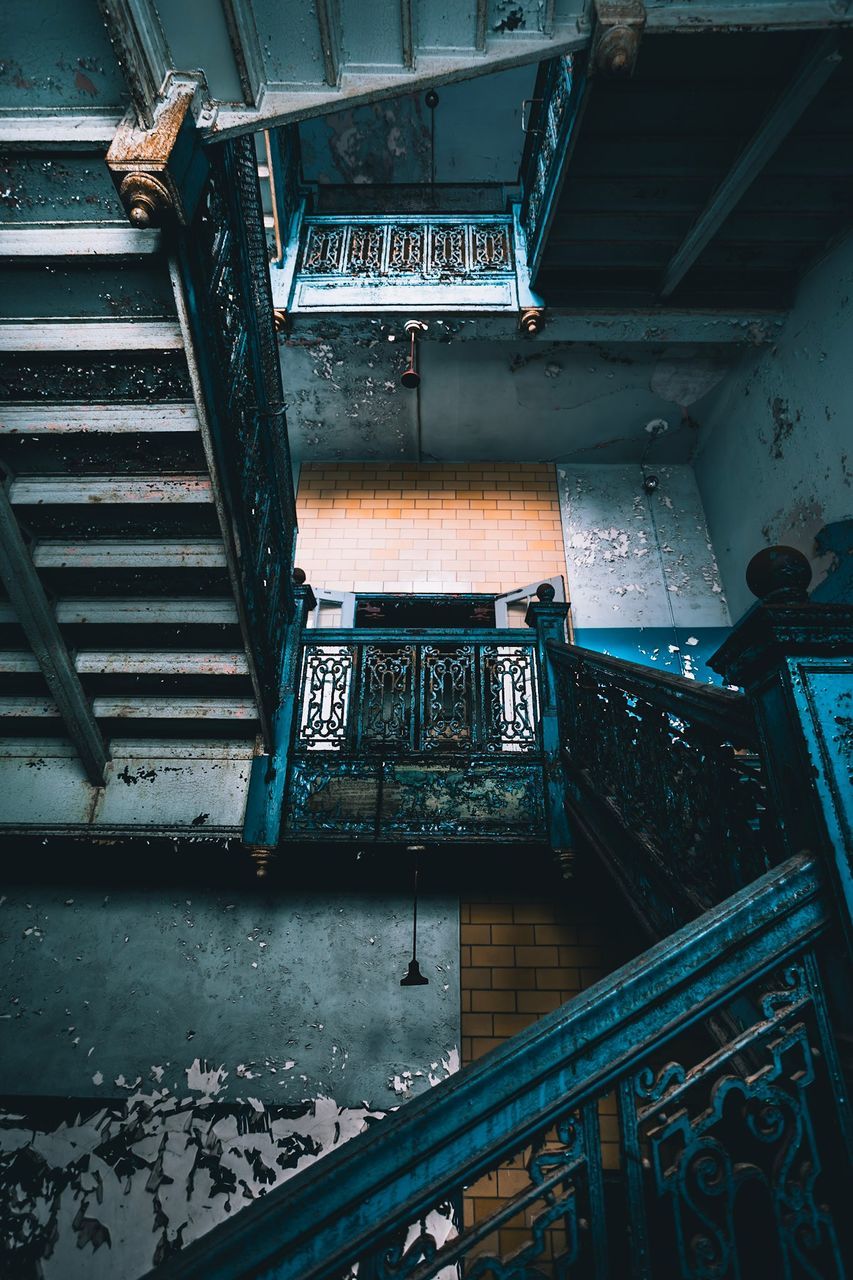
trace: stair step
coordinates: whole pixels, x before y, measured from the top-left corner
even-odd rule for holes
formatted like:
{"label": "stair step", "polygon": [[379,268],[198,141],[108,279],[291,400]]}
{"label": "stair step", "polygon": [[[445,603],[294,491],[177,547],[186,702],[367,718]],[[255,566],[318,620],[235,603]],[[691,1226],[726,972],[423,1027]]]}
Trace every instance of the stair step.
{"label": "stair step", "polygon": [[0,435],[59,435],[67,433],[117,434],[194,433],[200,431],[197,413],[194,403],[166,403],[133,405],[83,404],[58,405],[54,404],[12,405],[0,406]]}

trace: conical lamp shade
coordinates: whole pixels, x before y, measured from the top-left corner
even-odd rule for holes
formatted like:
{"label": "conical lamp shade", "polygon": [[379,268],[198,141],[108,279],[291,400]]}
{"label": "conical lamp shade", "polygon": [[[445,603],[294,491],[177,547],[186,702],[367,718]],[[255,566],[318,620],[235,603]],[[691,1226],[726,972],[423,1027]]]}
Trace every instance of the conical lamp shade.
{"label": "conical lamp shade", "polygon": [[417,959],[413,957],[409,963],[407,973],[400,981],[401,986],[429,985],[429,979],[422,975]]}

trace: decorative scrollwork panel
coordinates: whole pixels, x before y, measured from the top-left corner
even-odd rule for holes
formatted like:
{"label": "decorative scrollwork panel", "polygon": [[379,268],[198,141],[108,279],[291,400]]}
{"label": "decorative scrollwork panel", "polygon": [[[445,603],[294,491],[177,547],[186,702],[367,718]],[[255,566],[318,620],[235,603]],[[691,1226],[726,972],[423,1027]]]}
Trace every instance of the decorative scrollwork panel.
{"label": "decorative scrollwork panel", "polygon": [[699,1063],[683,1058],[640,1070],[621,1089],[623,1123],[634,1170],[634,1212],[646,1214],[645,1243],[651,1275],[702,1280],[768,1275],[842,1280],[844,1274],[843,1218],[839,1217],[846,1161],[834,1134],[837,1125],[832,1098],[838,1082],[826,1078],[820,1027],[810,990],[808,958],[776,976],[776,988],[753,993],[754,1022],[744,1017],[743,1004],[715,1020],[717,1035],[728,1026],[728,1042]]}
{"label": "decorative scrollwork panel", "polygon": [[557,666],[556,679],[563,748],[570,771],[584,790],[599,797],[615,820],[651,853],[647,871],[662,869],[691,895],[695,910],[715,904],[762,874],[772,861],[773,833],[768,820],[766,794],[757,759],[741,746],[741,730],[733,725],[731,733],[691,719],[689,708],[671,712],[644,697],[642,689],[631,690],[629,675],[618,681],[589,659],[572,660],[570,664]]}
{"label": "decorative scrollwork panel", "polygon": [[395,647],[364,645],[361,651],[361,666],[359,675],[360,697],[358,736],[359,747],[371,750],[411,750],[414,738],[415,714],[415,700],[414,696],[416,651],[412,645]]}
{"label": "decorative scrollwork panel", "polygon": [[538,748],[538,706],[535,655],[531,647],[498,646],[481,650],[484,690],[485,740],[488,750],[508,752],[533,751]]}
{"label": "decorative scrollwork panel", "polygon": [[421,650],[422,673],[421,734],[420,746],[426,751],[441,750],[459,751],[470,748],[474,738],[475,678],[475,651],[473,646],[438,647],[425,644]]}
{"label": "decorative scrollwork panel", "polygon": [[515,269],[511,219],[503,216],[436,219],[408,216],[379,218],[370,221],[321,215],[306,219],[299,274],[310,279],[321,277],[345,280],[360,277],[374,277],[386,283],[426,281],[441,282],[464,280],[482,283],[490,277],[511,278]]}
{"label": "decorative scrollwork panel", "polygon": [[483,1174],[473,1186],[460,1186],[409,1228],[399,1231],[345,1274],[343,1280],[461,1280],[563,1280],[576,1265],[589,1275],[594,1254],[587,1228],[592,1208],[603,1201],[595,1105],[559,1118],[549,1131],[537,1135],[511,1159]]}
{"label": "decorative scrollwork panel", "polygon": [[347,743],[350,724],[350,698],[354,661],[353,651],[343,646],[308,646],[304,653],[298,745],[301,749],[312,751],[341,751]]}

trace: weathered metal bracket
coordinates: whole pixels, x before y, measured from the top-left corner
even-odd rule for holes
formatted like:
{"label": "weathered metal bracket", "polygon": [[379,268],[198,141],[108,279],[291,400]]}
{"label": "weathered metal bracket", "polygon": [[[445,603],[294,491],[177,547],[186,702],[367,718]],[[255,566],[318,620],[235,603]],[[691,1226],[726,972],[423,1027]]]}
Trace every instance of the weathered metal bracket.
{"label": "weathered metal bracket", "polygon": [[204,188],[209,166],[196,127],[196,112],[203,104],[205,86],[201,76],[172,76],[154,111],[152,128],[140,128],[134,111],[129,112],[120,126],[107,153],[106,161],[131,224],[140,228],[155,226],[174,218],[181,226],[189,224]]}
{"label": "weathered metal bracket", "polygon": [[616,77],[626,77],[633,74],[646,21],[646,12],[643,0],[595,0],[596,21],[590,63],[590,70]]}
{"label": "weathered metal bracket", "polygon": [[244,819],[243,842],[254,860],[258,877],[264,877],[280,837],[284,799],[294,727],[301,639],[306,617],[316,607],[316,600],[310,586],[300,582],[295,586],[296,614],[287,631],[281,671],[280,699],[273,721],[269,752],[256,756],[252,762]]}

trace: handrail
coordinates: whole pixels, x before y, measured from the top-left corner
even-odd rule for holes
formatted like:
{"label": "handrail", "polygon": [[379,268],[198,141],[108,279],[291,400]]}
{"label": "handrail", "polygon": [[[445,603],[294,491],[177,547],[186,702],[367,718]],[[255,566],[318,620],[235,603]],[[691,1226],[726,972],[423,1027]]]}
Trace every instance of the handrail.
{"label": "handrail", "polygon": [[397,627],[373,628],[338,628],[314,627],[303,634],[303,645],[343,644],[358,645],[397,645],[418,644],[495,645],[502,646],[513,645],[534,646],[536,642],[535,632],[520,628],[401,628]]}
{"label": "handrail", "polygon": [[[659,1074],[653,1054],[668,1050],[675,1036],[747,991],[760,1010],[754,1050],[782,1034],[786,1006],[799,1012],[810,999],[817,1010],[818,1032],[826,1025],[810,959],[803,957],[794,982],[794,960],[828,927],[828,907],[816,867],[807,855],[798,855],[683,928],[464,1071],[446,1081],[208,1233],[156,1271],[156,1280],[228,1280],[261,1275],[283,1280],[324,1280],[338,1275],[401,1230],[563,1118],[563,1126],[586,1105],[585,1124],[600,1098],[619,1081],[635,1086],[631,1073],[652,1063],[655,1086],[641,1095],[659,1102],[673,1071]],[[421,1264],[403,1274],[435,1276],[428,1245]],[[743,1030],[723,1061],[730,1072],[732,1055],[746,1052]],[[790,989],[786,994],[766,994],[769,973],[773,982]],[[824,1059],[834,1051],[818,1035]],[[638,1158],[627,1176],[643,1176]],[[635,1103],[635,1130],[642,1107]],[[686,1077],[675,1075],[683,1092]]]}
{"label": "handrail", "polygon": [[549,641],[545,651],[556,690],[560,743],[565,780],[565,805],[571,826],[602,859],[641,923],[653,937],[659,937],[722,900],[762,874],[777,859],[777,832],[770,818],[752,703],[742,693],[704,685],[574,646]]}
{"label": "handrail", "polygon": [[609,683],[631,694],[641,694],[646,702],[668,712],[688,715],[692,721],[731,738],[740,746],[753,746],[757,739],[753,711],[749,701],[742,692],[702,683],[578,646],[550,641],[547,646],[550,658],[556,666],[576,670],[586,667],[597,672]]}

